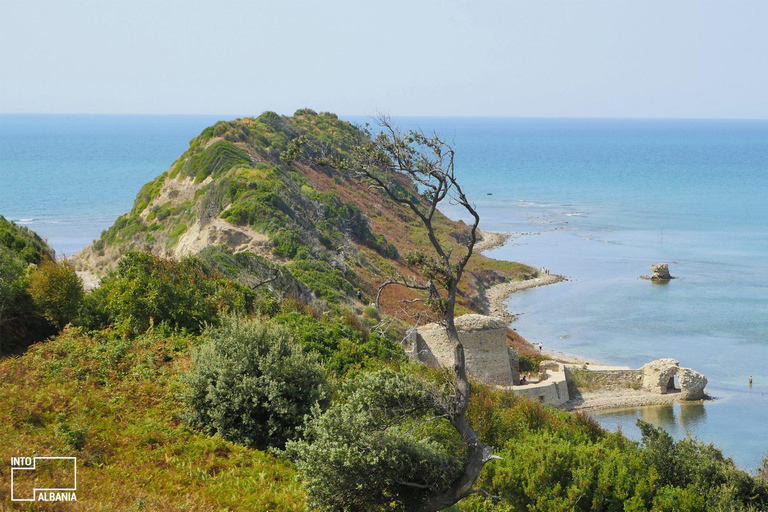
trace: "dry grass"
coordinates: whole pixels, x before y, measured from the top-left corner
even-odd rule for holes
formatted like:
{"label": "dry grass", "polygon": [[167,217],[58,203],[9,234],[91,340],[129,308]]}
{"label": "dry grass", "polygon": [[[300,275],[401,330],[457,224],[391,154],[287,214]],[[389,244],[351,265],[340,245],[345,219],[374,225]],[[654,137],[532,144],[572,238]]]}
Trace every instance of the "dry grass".
{"label": "dry grass", "polygon": [[[0,360],[0,384],[4,392],[0,404],[0,459],[8,461],[15,456],[76,456],[78,460],[78,504],[39,504],[18,507],[27,510],[150,510],[156,511],[261,510],[305,510],[304,493],[290,465],[266,453],[193,432],[180,419],[179,374],[189,363],[188,349],[193,340],[183,337],[160,337],[151,333],[131,341],[109,333],[93,335],[67,330],[55,339],[34,345],[24,356]],[[7,463],[0,466],[0,507],[10,506],[10,483]],[[66,430],[84,432],[85,442],[80,448],[65,434]]]}

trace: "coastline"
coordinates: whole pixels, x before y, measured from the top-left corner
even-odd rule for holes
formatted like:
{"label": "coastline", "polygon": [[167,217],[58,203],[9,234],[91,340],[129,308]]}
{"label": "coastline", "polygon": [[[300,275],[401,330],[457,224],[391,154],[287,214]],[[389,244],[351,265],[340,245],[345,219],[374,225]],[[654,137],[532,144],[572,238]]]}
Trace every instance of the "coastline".
{"label": "coastline", "polygon": [[[618,410],[645,406],[670,405],[680,400],[680,393],[656,394],[643,390],[637,390],[630,388],[621,389],[602,389],[583,393],[563,404],[560,408],[567,411],[582,412]],[[565,276],[553,274],[544,274],[529,280],[503,283],[491,287],[484,292],[488,306],[484,312],[486,315],[495,316],[511,323],[517,318],[505,308],[504,301],[513,293],[569,280]],[[560,352],[553,353],[544,351],[540,353],[547,358],[566,364],[580,366],[594,370],[629,369],[606,364],[585,358],[579,355]],[[478,253],[500,247],[508,242],[513,234],[481,231],[482,240],[475,245]],[[535,349],[532,344],[520,336],[530,348]]]}
{"label": "coastline", "polygon": [[485,314],[492,316],[497,316],[511,322],[515,320],[515,315],[508,312],[504,305],[504,301],[512,294],[521,291],[542,286],[548,285],[567,280],[564,276],[551,274],[545,274],[529,280],[503,283],[493,286],[485,291],[485,296],[489,305]]}

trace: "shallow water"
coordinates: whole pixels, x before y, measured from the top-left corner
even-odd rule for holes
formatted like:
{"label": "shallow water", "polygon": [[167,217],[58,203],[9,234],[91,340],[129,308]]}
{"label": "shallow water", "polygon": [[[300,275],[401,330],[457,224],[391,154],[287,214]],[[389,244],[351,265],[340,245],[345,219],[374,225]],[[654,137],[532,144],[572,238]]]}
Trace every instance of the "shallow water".
{"label": "shallow water", "polygon": [[[476,200],[484,229],[534,234],[519,237],[489,255],[528,263],[572,278],[567,282],[514,294],[508,301],[509,310],[521,316],[512,326],[532,342],[542,342],[546,349],[578,354],[605,362],[636,367],[657,357],[675,357],[684,365],[707,374],[709,392],[717,398],[700,406],[680,405],[596,414],[601,424],[636,436],[635,417],[650,418],[679,437],[689,432],[720,447],[742,467],[757,468],[768,446],[768,200],[768,121],[493,119],[402,118],[398,123],[438,131],[457,144],[457,172],[469,195]],[[59,253],[74,254],[129,209],[140,187],[168,168],[187,147],[189,140],[217,118],[210,116],[0,116],[0,214],[30,226],[48,239]],[[675,280],[664,286],[637,279],[657,262],[668,262]]]}

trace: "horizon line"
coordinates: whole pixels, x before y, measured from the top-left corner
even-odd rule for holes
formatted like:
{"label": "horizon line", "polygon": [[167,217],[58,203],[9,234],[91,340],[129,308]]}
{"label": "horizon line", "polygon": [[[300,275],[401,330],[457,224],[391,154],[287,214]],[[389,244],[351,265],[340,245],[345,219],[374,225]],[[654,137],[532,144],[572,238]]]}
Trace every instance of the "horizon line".
{"label": "horizon line", "polygon": [[[768,121],[768,117],[680,117],[624,116],[552,116],[542,115],[538,116],[524,115],[520,116],[512,115],[433,115],[411,114],[386,114],[393,118],[423,118],[446,119],[539,119],[566,120],[664,120],[739,121]],[[147,117],[151,116],[164,117],[220,117],[224,120],[231,120],[249,117],[257,117],[262,113],[270,110],[265,110],[257,114],[209,113],[130,113],[108,112],[0,112],[0,116],[124,116]],[[341,114],[330,112],[341,118],[346,117],[371,117],[376,114]],[[320,114],[328,111],[315,111]],[[289,117],[293,115],[281,114]]]}

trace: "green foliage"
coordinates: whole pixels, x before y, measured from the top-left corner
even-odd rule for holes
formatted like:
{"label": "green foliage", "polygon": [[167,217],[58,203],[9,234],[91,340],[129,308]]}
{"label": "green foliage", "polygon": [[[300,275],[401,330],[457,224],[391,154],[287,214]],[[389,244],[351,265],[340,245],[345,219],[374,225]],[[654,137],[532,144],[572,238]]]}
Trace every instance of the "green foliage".
{"label": "green foliage", "polygon": [[43,263],[29,274],[28,281],[28,290],[39,312],[59,329],[77,317],[84,294],[82,281],[78,276],[72,264],[68,262],[56,263],[48,261]]}
{"label": "green foliage", "polygon": [[33,231],[23,226],[18,225],[5,219],[1,214],[0,217],[0,248],[4,248],[21,261],[26,264],[38,264],[46,260],[52,260],[54,256],[53,250]]}
{"label": "green foliage", "polygon": [[163,173],[150,182],[144,185],[140,190],[134,202],[132,210],[135,214],[142,212],[159,194],[168,174]]}
{"label": "green foliage", "polygon": [[281,230],[270,238],[273,245],[273,254],[290,258],[294,258],[301,247],[306,246],[299,234],[293,230]]}
{"label": "green foliage", "polygon": [[[99,246],[101,248],[123,242],[130,241],[135,235],[148,229],[139,216],[138,211],[134,209],[130,212],[119,217],[112,226],[102,233]],[[94,248],[98,248],[95,243]]]}
{"label": "green foliage", "polygon": [[[292,275],[277,264],[272,262],[264,257],[250,252],[241,252],[235,253],[225,245],[207,247],[196,256],[209,268],[229,279],[237,282],[249,288],[256,287],[253,292],[260,295],[262,299],[274,302],[274,297],[290,297],[309,298],[309,292],[303,284],[295,280]],[[264,312],[263,306],[259,302],[258,307],[259,311]],[[273,316],[276,312],[267,316]]]}
{"label": "green foliage", "polygon": [[7,352],[24,343],[28,340],[31,331],[36,331],[43,319],[37,315],[34,303],[26,289],[26,265],[24,261],[16,257],[9,251],[0,246],[0,354]]}
{"label": "green foliage", "polygon": [[204,323],[215,323],[219,313],[227,311],[242,312],[251,310],[253,296],[242,287],[230,281],[216,278],[199,260],[193,258],[177,261],[159,258],[149,252],[130,252],[120,261],[116,272],[110,272],[101,282],[103,309],[108,315],[112,324],[122,324],[133,334],[144,332],[152,325],[166,324],[173,329],[183,329],[189,332],[200,332]]}
{"label": "green foliage", "polygon": [[246,151],[231,142],[223,140],[224,141],[217,141],[204,149],[199,153],[191,155],[184,165],[182,171],[185,175],[194,177],[196,183],[199,183],[209,176],[217,177],[229,170],[240,166],[245,167],[250,166],[250,160]]}
{"label": "green foliage", "polygon": [[380,320],[380,315],[378,310],[375,306],[371,305],[363,306],[362,314],[366,317],[378,321]]}
{"label": "green foliage", "polygon": [[192,426],[211,434],[216,434],[227,440],[260,447],[282,447],[286,441],[294,438],[305,417],[314,408],[325,404],[329,394],[325,371],[314,356],[306,353],[289,339],[288,330],[267,321],[237,317],[226,317],[220,326],[205,332],[205,343],[193,354],[193,369],[186,379],[189,386],[185,399],[188,406],[187,419]]}
{"label": "green foliage", "polygon": [[88,432],[87,429],[76,426],[74,428],[67,422],[66,414],[62,413],[59,413],[56,419],[56,425],[54,429],[55,437],[62,439],[66,446],[71,450],[80,451],[85,447]]}
{"label": "green foliage", "polygon": [[[752,506],[758,509],[768,509],[768,482],[754,478],[736,468],[732,460],[724,457],[721,451],[711,445],[689,438],[676,442],[664,431],[638,419],[638,425],[641,431],[644,447],[643,454],[644,462],[658,469],[660,484],[668,487],[684,489],[688,494],[701,496],[710,504],[725,510]],[[690,506],[689,510],[704,510],[694,508],[695,499]]]}
{"label": "green foliage", "polygon": [[[92,332],[69,328],[47,342],[33,345],[20,357],[0,358],[0,386],[4,391],[0,403],[0,458],[7,461],[22,447],[32,447],[39,454],[77,455],[78,482],[88,482],[88,489],[104,489],[109,491],[86,496],[77,495],[83,509],[126,511],[186,510],[203,511],[224,510],[303,511],[305,494],[290,464],[261,451],[197,432],[179,420],[181,397],[180,370],[189,366],[189,348],[197,341],[185,336],[162,334],[156,329],[135,338],[124,338],[115,330]],[[0,503],[10,503],[10,485],[1,485]]]}
{"label": "green foliage", "polygon": [[536,354],[534,355],[519,355],[519,371],[523,373],[538,373],[541,361],[545,359],[543,355]]}
{"label": "green foliage", "polygon": [[618,433],[606,433],[587,417],[554,410],[535,402],[481,386],[475,386],[469,412],[483,442],[497,447],[500,459],[487,465],[477,485],[500,498],[496,500],[476,496],[462,502],[455,508],[467,511],[516,510],[546,511],[555,510],[581,510],[586,511],[639,510],[764,510],[768,504],[767,485],[739,470],[715,448],[689,439],[676,442],[666,433],[642,422],[643,445],[630,441]]}
{"label": "green foliage", "polygon": [[438,414],[432,395],[425,384],[390,370],[381,371],[358,374],[345,382],[339,400],[326,413],[316,408],[306,427],[304,439],[287,443],[286,451],[295,461],[307,488],[309,505],[325,510],[415,510],[433,491],[444,488],[461,473],[461,443],[445,419],[427,420]]}
{"label": "green foliage", "polygon": [[405,259],[408,266],[415,269],[427,279],[440,284],[447,289],[450,285],[450,279],[442,263],[435,256],[427,256],[423,251],[417,251],[406,254]]}
{"label": "green foliage", "polygon": [[380,234],[374,234],[371,229],[366,216],[357,206],[343,202],[336,195],[329,193],[318,193],[310,190],[302,189],[302,192],[323,205],[323,214],[326,226],[333,226],[333,229],[326,229],[327,235],[332,236],[336,233],[342,233],[349,234],[362,244],[367,246],[388,258],[397,259],[399,255],[396,247],[388,243],[385,237]]}
{"label": "green foliage", "polygon": [[20,348],[31,342],[41,340],[53,333],[52,326],[39,312],[27,289],[28,284],[27,269],[29,265],[51,261],[54,252],[31,230],[7,221],[0,215],[0,354]]}
{"label": "green foliage", "polygon": [[286,266],[294,277],[308,286],[315,294],[318,298],[327,300],[333,302],[337,302],[353,294],[353,287],[340,271],[332,267],[327,263],[323,261],[300,260],[292,262]]}
{"label": "green foliage", "polygon": [[385,363],[399,363],[405,361],[405,356],[399,344],[399,340],[396,333],[390,333],[383,335],[376,333],[367,334],[345,319],[341,314],[327,315],[317,318],[304,310],[290,311],[291,303],[288,301],[283,303],[282,313],[274,317],[274,321],[289,329],[294,339],[306,349],[319,354],[327,370],[337,376],[343,376],[354,370],[377,367]]}

